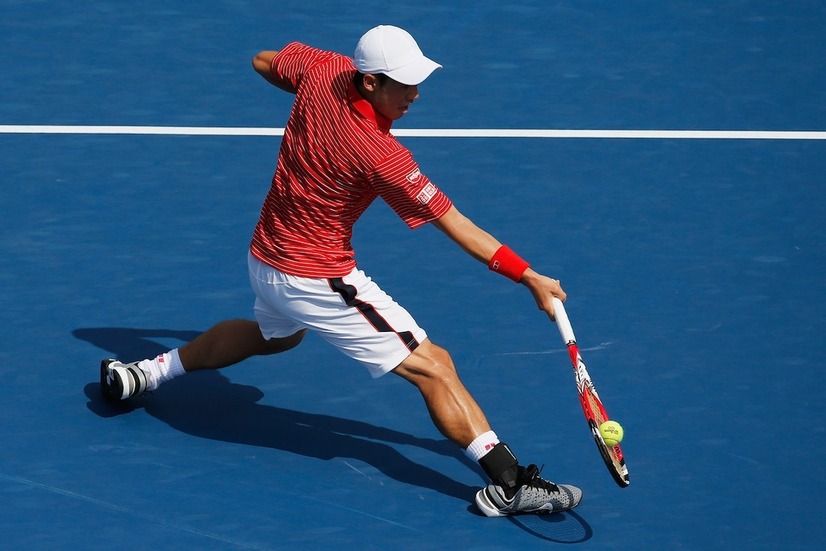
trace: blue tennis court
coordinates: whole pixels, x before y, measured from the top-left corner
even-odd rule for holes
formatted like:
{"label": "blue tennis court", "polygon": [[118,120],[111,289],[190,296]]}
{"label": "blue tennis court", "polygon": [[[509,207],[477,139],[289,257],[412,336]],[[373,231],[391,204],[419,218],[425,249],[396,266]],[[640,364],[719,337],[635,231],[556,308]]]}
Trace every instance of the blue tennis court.
{"label": "blue tennis court", "polygon": [[[817,1],[623,2],[378,3],[217,1],[64,3],[4,0],[0,27],[4,37],[0,65],[0,228],[0,372],[5,389],[0,405],[0,531],[7,549],[547,549],[821,549],[825,540],[826,484],[821,473],[826,427],[823,420],[826,281],[826,72],[826,5]],[[623,423],[631,486],[620,490],[602,464],[582,416],[566,352],[555,327],[535,307],[529,293],[477,264],[430,226],[411,232],[384,203],[376,202],[355,227],[358,264],[414,315],[433,341],[447,348],[494,428],[525,462],[544,464],[544,476],[582,487],[586,497],[572,513],[510,519],[483,518],[472,503],[485,475],[434,429],[417,391],[398,377],[377,379],[312,335],[293,351],[175,380],[129,408],[115,407],[100,399],[97,369],[101,358],[139,359],[181,345],[222,319],[253,316],[246,266],[246,249],[274,168],[280,138],[276,135],[197,135],[190,128],[276,129],[286,122],[292,97],[267,85],[249,66],[253,54],[297,40],[350,54],[361,33],[381,22],[408,28],[427,54],[444,65],[420,89],[422,96],[394,129],[425,131],[422,136],[401,136],[425,172],[471,218],[565,286],[568,310],[587,364],[611,415]],[[752,131],[730,138],[531,137],[528,130]],[[524,129],[514,137],[444,136],[437,129]],[[168,134],[110,130],[133,127],[182,129]]]}

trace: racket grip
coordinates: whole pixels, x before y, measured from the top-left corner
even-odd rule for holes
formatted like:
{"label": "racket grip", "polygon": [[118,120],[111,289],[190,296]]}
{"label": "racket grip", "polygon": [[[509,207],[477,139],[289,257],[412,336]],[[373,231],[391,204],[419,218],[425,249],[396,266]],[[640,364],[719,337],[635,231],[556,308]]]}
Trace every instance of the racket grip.
{"label": "racket grip", "polygon": [[563,304],[561,300],[555,297],[553,299],[554,317],[562,338],[566,345],[576,341],[575,335]]}

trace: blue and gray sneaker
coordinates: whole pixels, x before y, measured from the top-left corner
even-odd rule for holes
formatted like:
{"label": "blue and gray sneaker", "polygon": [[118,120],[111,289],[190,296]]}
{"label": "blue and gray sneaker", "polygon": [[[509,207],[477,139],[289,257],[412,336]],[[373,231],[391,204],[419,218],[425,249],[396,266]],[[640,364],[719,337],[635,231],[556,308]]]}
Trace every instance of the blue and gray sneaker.
{"label": "blue and gray sneaker", "polygon": [[541,478],[539,469],[534,464],[527,467],[518,466],[518,487],[511,497],[507,497],[507,492],[500,485],[492,484],[477,492],[475,501],[479,509],[488,517],[498,517],[524,513],[545,514],[566,511],[574,508],[581,502],[582,492],[579,488],[569,485],[558,485]]}

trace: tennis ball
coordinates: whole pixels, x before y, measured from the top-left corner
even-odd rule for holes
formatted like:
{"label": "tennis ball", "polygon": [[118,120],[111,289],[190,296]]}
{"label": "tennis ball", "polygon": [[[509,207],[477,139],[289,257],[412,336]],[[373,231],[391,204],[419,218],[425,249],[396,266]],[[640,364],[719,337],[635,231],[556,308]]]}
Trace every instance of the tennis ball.
{"label": "tennis ball", "polygon": [[600,433],[607,446],[612,447],[622,441],[624,433],[622,426],[617,421],[606,421],[599,426]]}

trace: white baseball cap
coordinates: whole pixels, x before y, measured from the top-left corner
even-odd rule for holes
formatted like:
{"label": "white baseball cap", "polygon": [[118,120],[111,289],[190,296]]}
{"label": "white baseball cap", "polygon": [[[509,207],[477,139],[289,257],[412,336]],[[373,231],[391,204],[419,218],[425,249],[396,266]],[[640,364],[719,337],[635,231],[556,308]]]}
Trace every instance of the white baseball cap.
{"label": "white baseball cap", "polygon": [[407,31],[394,26],[380,25],[370,30],[361,37],[355,49],[353,64],[358,71],[364,74],[373,74],[382,73],[396,81],[408,85],[417,85],[424,81],[432,72],[442,66],[424,55],[414,39]]}

